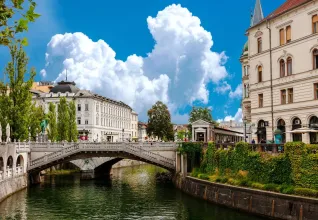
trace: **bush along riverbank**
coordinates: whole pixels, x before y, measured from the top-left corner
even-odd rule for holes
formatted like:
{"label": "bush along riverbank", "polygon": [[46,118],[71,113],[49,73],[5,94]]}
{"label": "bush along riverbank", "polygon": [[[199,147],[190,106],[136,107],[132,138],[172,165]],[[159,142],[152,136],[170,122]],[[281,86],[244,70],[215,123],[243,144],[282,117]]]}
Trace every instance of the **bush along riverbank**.
{"label": "bush along riverbank", "polygon": [[193,143],[193,148],[189,142],[185,146],[179,145],[179,152],[188,154],[190,161],[195,161],[199,152],[200,163],[192,169],[191,176],[208,181],[239,186],[288,194],[312,197],[318,198],[318,161],[317,146],[313,145],[306,145],[300,142],[286,143],[284,147],[285,152],[278,155],[273,155],[268,153],[251,151],[247,143],[239,142],[234,148],[222,149],[217,150],[214,143],[210,142],[207,148],[198,150],[197,143]]}

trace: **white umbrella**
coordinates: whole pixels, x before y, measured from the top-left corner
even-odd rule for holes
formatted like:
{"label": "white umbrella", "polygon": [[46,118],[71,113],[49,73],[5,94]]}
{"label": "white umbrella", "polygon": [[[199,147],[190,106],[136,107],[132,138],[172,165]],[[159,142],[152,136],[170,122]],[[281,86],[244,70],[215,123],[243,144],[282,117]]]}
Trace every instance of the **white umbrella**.
{"label": "white umbrella", "polygon": [[308,128],[298,128],[300,129],[296,129],[291,131],[287,131],[286,133],[318,133],[318,130],[316,130]]}

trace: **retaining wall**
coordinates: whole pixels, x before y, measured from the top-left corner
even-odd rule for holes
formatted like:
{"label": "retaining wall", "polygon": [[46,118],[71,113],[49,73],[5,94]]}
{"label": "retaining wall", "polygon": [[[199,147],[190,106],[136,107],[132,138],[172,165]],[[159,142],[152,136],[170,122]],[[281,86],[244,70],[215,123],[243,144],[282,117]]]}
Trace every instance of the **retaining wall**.
{"label": "retaining wall", "polygon": [[247,212],[258,215],[270,217],[276,219],[301,220],[318,220],[318,199],[307,198],[303,197],[286,195],[277,193],[270,192],[239,187],[215,183],[190,177],[185,177],[177,176],[174,180],[176,187],[189,194],[195,196],[213,203],[218,204]]}
{"label": "retaining wall", "polygon": [[23,174],[25,175],[16,176],[4,180],[0,182],[0,202],[2,201],[9,196],[14,193],[27,187],[28,180],[27,178],[27,174]]}

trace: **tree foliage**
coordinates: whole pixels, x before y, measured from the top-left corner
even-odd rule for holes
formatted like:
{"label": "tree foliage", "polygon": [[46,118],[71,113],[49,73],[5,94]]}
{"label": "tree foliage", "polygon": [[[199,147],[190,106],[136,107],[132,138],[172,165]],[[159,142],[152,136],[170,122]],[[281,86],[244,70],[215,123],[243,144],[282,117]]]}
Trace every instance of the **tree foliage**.
{"label": "tree foliage", "polygon": [[49,125],[48,132],[48,139],[52,141],[53,142],[55,142],[57,139],[58,134],[57,130],[56,111],[56,106],[55,104],[51,102],[49,105],[49,111],[47,115]]}
{"label": "tree foliage", "polygon": [[70,128],[69,132],[68,141],[71,142],[71,141],[76,142],[77,140],[78,134],[76,118],[76,106],[74,101],[71,101],[69,104],[69,125],[70,123],[69,130]]}
{"label": "tree foliage", "polygon": [[35,104],[32,104],[31,106],[31,110],[29,120],[30,135],[32,140],[36,140],[36,136],[41,132],[41,128],[40,124],[43,119],[45,119],[45,114],[43,108],[40,106],[35,106]]}
{"label": "tree foliage", "polygon": [[[33,0],[24,1],[26,0],[0,0],[0,45],[8,46],[15,42],[21,44],[25,47],[28,43],[27,38],[17,39],[15,35],[28,30],[28,24],[35,21],[40,15],[34,12],[36,4]],[[13,19],[17,19],[14,22]]]}
{"label": "tree foliage", "polygon": [[166,105],[160,101],[159,101],[154,104],[150,110],[148,110],[148,123],[147,132],[148,136],[156,136],[161,139],[166,138],[169,140],[173,140],[173,127],[171,123],[171,118],[170,113]]}
{"label": "tree foliage", "polygon": [[32,69],[28,77],[27,74],[27,69],[28,59],[24,50],[22,46],[12,45],[10,47],[11,60],[8,64],[6,68],[5,73],[9,79],[9,90],[10,106],[8,106],[9,110],[8,121],[10,125],[11,129],[11,140],[26,140],[28,137],[29,118],[31,113],[32,97],[30,90],[34,80],[36,74],[34,69]]}
{"label": "tree foliage", "polygon": [[65,97],[61,97],[59,102],[58,109],[57,125],[58,133],[58,140],[61,141],[69,140],[70,122],[69,107],[67,101]]}
{"label": "tree foliage", "polygon": [[192,123],[200,119],[211,123],[215,123],[215,122],[212,117],[211,110],[209,108],[205,107],[193,107],[190,113],[189,122]]}

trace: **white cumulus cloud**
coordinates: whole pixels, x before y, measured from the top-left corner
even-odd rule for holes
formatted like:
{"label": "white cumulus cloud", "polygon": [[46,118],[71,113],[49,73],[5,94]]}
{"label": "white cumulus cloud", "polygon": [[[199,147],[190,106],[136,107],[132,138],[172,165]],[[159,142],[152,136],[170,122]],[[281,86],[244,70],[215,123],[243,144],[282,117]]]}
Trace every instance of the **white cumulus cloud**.
{"label": "white cumulus cloud", "polygon": [[242,84],[239,84],[234,91],[230,91],[229,96],[231,99],[237,99],[235,98],[239,99],[242,98]]}
{"label": "white cumulus cloud", "polygon": [[233,121],[242,122],[242,110],[240,107],[234,116],[230,116],[230,115],[225,117],[222,121],[222,119],[218,120],[218,122],[227,121]]}
{"label": "white cumulus cloud", "polygon": [[[46,65],[42,72],[58,81],[65,79],[66,68],[69,80],[74,80],[80,88],[92,90],[102,95],[125,102],[131,106],[141,115],[141,119],[146,116],[146,110],[159,99],[171,106],[182,106],[190,104],[194,101],[208,102],[209,94],[206,85],[211,82],[217,84],[229,75],[224,66],[227,58],[224,52],[218,53],[211,51],[213,44],[211,33],[205,30],[202,26],[199,18],[191,14],[189,10],[178,5],[173,4],[158,13],[156,17],[147,17],[148,28],[155,41],[154,49],[144,58],[135,54],[128,56],[126,60],[117,60],[115,51],[103,40],[93,41],[83,33],[74,33],[58,34],[52,37],[47,46],[46,59]],[[171,115],[175,115],[180,119],[177,109],[176,107]]]}

